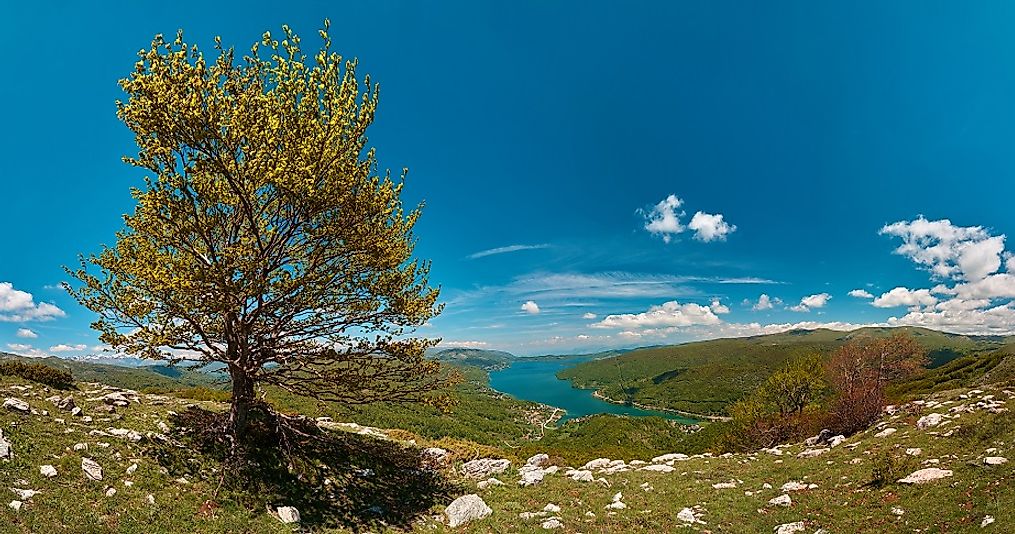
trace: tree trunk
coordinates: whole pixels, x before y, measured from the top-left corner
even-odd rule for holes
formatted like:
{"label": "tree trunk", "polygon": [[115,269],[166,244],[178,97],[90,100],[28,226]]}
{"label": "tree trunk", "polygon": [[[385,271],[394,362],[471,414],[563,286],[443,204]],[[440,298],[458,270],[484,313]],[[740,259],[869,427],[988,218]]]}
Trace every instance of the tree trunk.
{"label": "tree trunk", "polygon": [[242,439],[246,432],[248,421],[249,410],[254,400],[254,382],[247,372],[238,366],[230,366],[230,374],[232,382],[232,394],[230,414],[230,420],[233,436],[237,439]]}

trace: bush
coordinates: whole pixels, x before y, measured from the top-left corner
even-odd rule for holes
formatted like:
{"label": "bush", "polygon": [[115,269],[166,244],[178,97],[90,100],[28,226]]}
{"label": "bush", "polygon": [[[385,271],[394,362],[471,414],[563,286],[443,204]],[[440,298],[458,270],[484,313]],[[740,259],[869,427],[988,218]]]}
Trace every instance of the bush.
{"label": "bush", "polygon": [[71,389],[74,385],[74,379],[70,372],[39,363],[29,363],[13,360],[9,361],[0,362],[0,375],[15,376],[59,389]]}
{"label": "bush", "polygon": [[871,480],[868,485],[879,486],[894,482],[908,473],[908,461],[887,451],[884,451],[874,456],[871,472]]}

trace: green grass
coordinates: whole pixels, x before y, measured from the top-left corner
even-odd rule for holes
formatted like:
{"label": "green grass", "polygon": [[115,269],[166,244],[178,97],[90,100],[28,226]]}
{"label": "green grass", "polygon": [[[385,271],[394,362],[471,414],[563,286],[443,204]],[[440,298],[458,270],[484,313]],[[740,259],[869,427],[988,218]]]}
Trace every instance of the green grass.
{"label": "green grass", "polygon": [[964,354],[995,349],[1002,345],[1003,339],[952,335],[919,328],[866,328],[850,332],[841,332],[828,330],[798,331],[747,338],[723,339],[635,350],[615,357],[585,362],[557,373],[559,378],[571,380],[576,387],[596,389],[615,401],[629,402],[705,415],[725,415],[727,407],[761,385],[765,379],[791,359],[812,354],[827,355],[846,342],[859,336],[886,336],[904,330],[929,350],[932,367],[942,365]]}

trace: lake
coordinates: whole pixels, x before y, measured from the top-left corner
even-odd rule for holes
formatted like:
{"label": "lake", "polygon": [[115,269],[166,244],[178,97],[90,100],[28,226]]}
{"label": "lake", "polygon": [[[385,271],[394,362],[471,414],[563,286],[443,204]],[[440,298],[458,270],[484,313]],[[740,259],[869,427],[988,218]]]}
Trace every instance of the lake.
{"label": "lake", "polygon": [[582,357],[562,359],[532,359],[520,358],[506,369],[490,372],[490,387],[519,399],[551,405],[566,410],[566,414],[561,420],[572,419],[588,415],[604,413],[635,416],[659,416],[686,424],[693,424],[698,421],[674,413],[649,410],[607,402],[594,397],[592,390],[585,390],[572,387],[570,381],[557,379],[555,375],[558,371],[577,364],[586,359]]}

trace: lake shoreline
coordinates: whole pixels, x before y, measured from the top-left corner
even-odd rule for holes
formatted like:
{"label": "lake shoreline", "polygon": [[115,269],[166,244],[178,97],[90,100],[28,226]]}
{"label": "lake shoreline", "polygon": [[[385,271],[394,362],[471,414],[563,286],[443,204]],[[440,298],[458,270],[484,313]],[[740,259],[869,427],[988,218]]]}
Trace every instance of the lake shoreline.
{"label": "lake shoreline", "polygon": [[699,421],[724,422],[730,421],[732,418],[725,416],[714,416],[689,412],[681,410],[660,407],[634,402],[622,402],[608,397],[599,390],[594,390],[593,395],[594,397],[609,403],[620,405],[628,405],[636,407],[640,409],[672,413],[689,418],[698,419]]}

